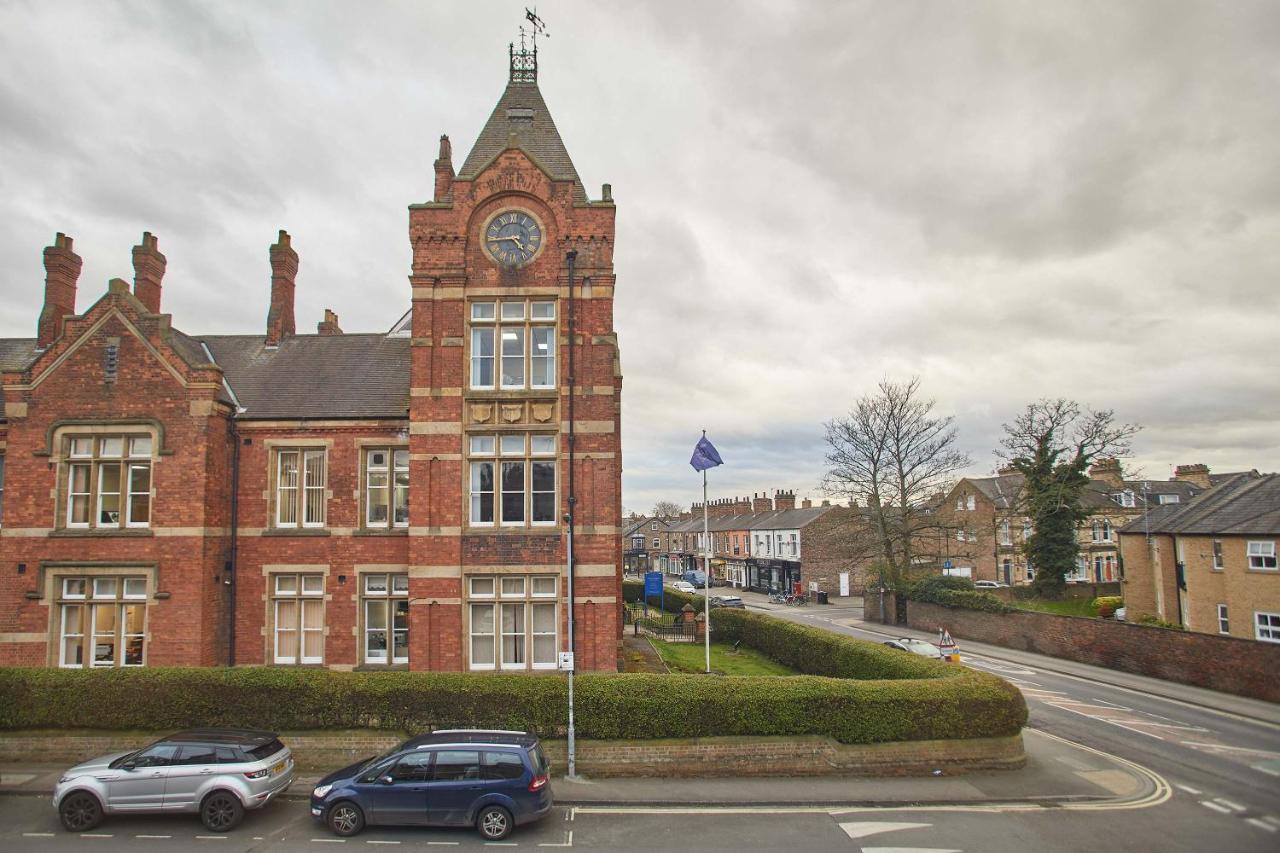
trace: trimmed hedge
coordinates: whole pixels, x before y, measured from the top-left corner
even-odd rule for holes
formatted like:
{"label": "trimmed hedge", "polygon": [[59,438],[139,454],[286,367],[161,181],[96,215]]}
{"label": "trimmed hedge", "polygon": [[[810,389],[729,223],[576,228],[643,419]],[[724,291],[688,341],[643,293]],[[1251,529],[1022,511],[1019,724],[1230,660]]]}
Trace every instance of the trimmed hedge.
{"label": "trimmed hedge", "polygon": [[[231,669],[163,668],[118,670],[0,669],[0,729],[80,728],[166,731],[195,726],[247,726],[275,730],[377,728],[418,731],[441,727],[493,727],[529,730],[545,737],[563,736],[567,723],[567,681],[557,676],[391,672],[360,673],[251,667]],[[1025,720],[1025,706],[1013,688],[987,675],[956,676],[879,682],[815,677],[709,677],[701,675],[583,674],[574,681],[577,736],[588,739],[636,739],[722,736],[827,735],[846,743],[1016,735]]]}
{"label": "trimmed hedge", "polygon": [[[650,607],[658,607],[661,603],[663,611],[671,613],[679,613],[685,604],[691,605],[696,610],[701,611],[705,608],[703,595],[683,593],[666,587],[662,596],[658,598],[650,597],[649,601]],[[641,602],[643,598],[643,583],[634,581],[623,581],[623,597],[625,602]]]}
{"label": "trimmed hedge", "polygon": [[975,590],[972,581],[966,578],[955,576],[930,576],[911,585],[905,592],[908,599],[955,608],[963,608],[995,613],[1008,613],[1016,609],[991,593]]}

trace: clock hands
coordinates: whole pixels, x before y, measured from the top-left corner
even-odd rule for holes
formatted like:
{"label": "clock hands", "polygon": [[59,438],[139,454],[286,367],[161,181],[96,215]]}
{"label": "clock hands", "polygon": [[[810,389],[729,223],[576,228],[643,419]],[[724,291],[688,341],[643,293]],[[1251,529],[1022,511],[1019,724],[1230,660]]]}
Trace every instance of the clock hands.
{"label": "clock hands", "polygon": [[492,237],[488,237],[488,242],[493,243],[509,240],[513,241],[520,250],[524,252],[524,247],[519,237],[515,235],[506,235],[508,236]]}

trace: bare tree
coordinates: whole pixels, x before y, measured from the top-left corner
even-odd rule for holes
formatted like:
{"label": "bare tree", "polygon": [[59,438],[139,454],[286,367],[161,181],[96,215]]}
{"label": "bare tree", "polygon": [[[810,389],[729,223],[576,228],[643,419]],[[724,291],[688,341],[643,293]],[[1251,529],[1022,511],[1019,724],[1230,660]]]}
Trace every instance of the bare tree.
{"label": "bare tree", "polygon": [[886,587],[901,589],[912,565],[916,544],[940,524],[929,503],[945,492],[957,473],[970,464],[969,456],[956,448],[957,433],[951,416],[941,417],[934,415],[934,400],[922,398],[918,376],[902,384],[882,380],[875,391],[859,399],[847,416],[826,423],[827,471],[823,484],[827,493],[847,495],[865,504],[865,517],[872,530]]}
{"label": "bare tree", "polygon": [[652,512],[653,517],[662,518],[676,516],[684,512],[684,508],[680,504],[670,501],[664,500],[660,500],[655,503]]}
{"label": "bare tree", "polygon": [[1025,476],[1018,508],[1032,519],[1033,533],[1022,548],[1036,574],[1033,583],[1040,593],[1053,596],[1062,593],[1066,575],[1074,568],[1079,553],[1077,527],[1090,513],[1082,504],[1082,494],[1089,484],[1088,469],[1095,460],[1128,455],[1131,439],[1141,428],[1134,424],[1115,424],[1113,410],[1082,410],[1078,403],[1066,399],[1044,400],[1029,404],[1013,423],[1004,425],[1005,436],[996,454]]}

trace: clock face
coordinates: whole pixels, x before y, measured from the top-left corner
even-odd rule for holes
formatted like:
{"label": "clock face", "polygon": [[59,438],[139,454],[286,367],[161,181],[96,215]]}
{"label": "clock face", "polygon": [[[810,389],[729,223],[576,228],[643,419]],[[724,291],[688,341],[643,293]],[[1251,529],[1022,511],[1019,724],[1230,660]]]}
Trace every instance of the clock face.
{"label": "clock face", "polygon": [[502,267],[517,268],[528,264],[538,255],[543,243],[544,234],[541,224],[533,214],[523,210],[511,209],[499,212],[488,220],[482,232],[482,244],[487,255]]}

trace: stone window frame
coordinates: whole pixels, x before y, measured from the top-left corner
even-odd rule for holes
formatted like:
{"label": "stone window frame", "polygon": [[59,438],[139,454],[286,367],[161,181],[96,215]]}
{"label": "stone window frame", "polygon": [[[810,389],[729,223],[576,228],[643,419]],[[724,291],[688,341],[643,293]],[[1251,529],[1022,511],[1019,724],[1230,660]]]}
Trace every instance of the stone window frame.
{"label": "stone window frame", "polygon": [[1277,562],[1276,540],[1247,540],[1246,551],[1247,569],[1251,572],[1259,572],[1272,573],[1280,571],[1280,566]]}
{"label": "stone window frame", "polygon": [[[61,669],[94,669],[139,668],[147,666],[151,642],[150,625],[152,606],[157,599],[155,569],[150,566],[59,565],[48,569],[44,574],[45,598],[50,602],[48,656],[49,665]],[[92,660],[97,633],[93,629],[95,615],[91,612],[95,604],[99,605],[112,604],[117,608],[113,633],[115,648],[111,665],[95,665]],[[84,607],[80,633],[82,651],[87,651],[82,664],[69,664],[65,662],[66,610],[68,606]],[[143,606],[142,631],[125,634],[126,618],[124,607]],[[140,663],[123,663],[126,639],[137,636],[142,642]],[[97,581],[114,581],[115,589],[112,595],[97,595]],[[72,580],[83,580],[84,584],[79,594],[69,593],[67,582]],[[142,581],[142,589],[129,592],[127,581]]]}
{"label": "stone window frame", "polygon": [[[472,528],[517,530],[555,528],[559,523],[560,468],[559,433],[534,430],[471,430],[465,434],[466,465],[464,469],[465,512],[468,526]],[[520,521],[504,521],[504,498],[517,492],[503,490],[503,465],[508,464],[523,464],[521,500],[522,514]],[[554,481],[551,491],[534,491],[534,464],[550,464]],[[551,494],[550,518],[534,519],[536,496]],[[483,476],[480,472],[485,465],[490,466],[491,491],[482,490]],[[490,521],[483,520],[483,497],[490,494]],[[518,451],[513,444],[516,439],[522,440]],[[484,443],[487,439],[492,445],[491,449]]]}
{"label": "stone window frame", "polygon": [[[407,529],[409,525],[408,507],[410,499],[410,454],[408,444],[383,443],[369,443],[359,447],[360,471],[358,502],[361,530],[396,530]],[[388,518],[383,522],[370,521],[369,513],[372,506],[371,497],[370,475],[378,471],[371,469],[371,456],[380,451],[388,454],[386,469],[387,485],[379,488],[385,489],[387,496]],[[405,478],[405,517],[403,522],[395,520],[396,476],[402,472]],[[404,466],[397,464],[396,457],[403,454]]]}
{"label": "stone window frame", "polygon": [[[535,571],[495,573],[470,573],[464,576],[463,601],[465,656],[468,671],[530,672],[556,670],[561,640],[561,621],[563,607],[560,600],[561,578],[559,572],[540,569]],[[503,631],[503,605],[523,607],[521,632],[517,634]],[[504,661],[506,636],[520,636],[525,659],[518,664]],[[543,608],[551,606],[553,632],[534,631],[535,607]],[[492,662],[474,663],[476,638],[491,638],[493,651]],[[492,631],[474,632],[476,608],[491,608]],[[552,637],[552,652],[547,660],[535,661],[537,638]],[[519,592],[508,582],[521,581]],[[550,580],[550,591],[545,587]]]}
{"label": "stone window frame", "polygon": [[[366,668],[391,669],[408,667],[411,655],[410,639],[411,634],[409,572],[403,567],[371,567],[358,569],[356,574],[357,626],[359,666]],[[389,635],[385,659],[371,659],[368,655],[368,640],[371,630],[368,626],[367,608],[370,603],[382,603],[386,605],[385,632]],[[394,635],[398,629],[394,629],[392,605],[402,602],[405,606],[405,655],[402,659],[394,657]],[[369,591],[370,578],[385,577],[385,591]],[[397,579],[403,579],[403,587],[398,589]]]}
{"label": "stone window frame", "polygon": [[[559,345],[559,312],[556,298],[543,297],[485,297],[467,302],[468,333],[465,337],[466,346],[467,386],[472,391],[502,391],[553,390],[558,387]],[[503,360],[516,357],[503,355],[501,332],[504,327],[521,329],[520,356],[521,381],[517,383],[504,383]],[[535,358],[545,361],[551,382],[545,384],[533,383],[533,366]],[[545,356],[535,356],[534,331],[549,332],[549,353]],[[489,359],[493,382],[477,383],[479,359]],[[477,345],[487,330],[490,355],[476,355]],[[504,310],[509,306],[521,306],[520,316]]]}
{"label": "stone window frame", "polygon": [[[265,582],[267,662],[273,666],[319,666],[324,664],[328,627],[326,620],[330,596],[328,592],[328,569],[318,567],[276,567],[264,567]],[[280,625],[280,602],[298,601],[296,629],[298,646],[291,660],[280,654],[280,636],[282,629]],[[304,628],[305,603],[318,601],[321,606],[319,628]],[[320,654],[316,656],[305,656],[305,634],[309,631],[320,635]],[[297,579],[294,591],[282,590],[280,580],[289,577]],[[307,589],[307,579],[320,578],[319,590]]]}
{"label": "stone window frame", "polygon": [[[52,434],[57,476],[54,526],[56,530],[104,534],[151,529],[153,524],[157,494],[155,483],[155,472],[159,457],[160,436],[156,428],[147,424],[123,423],[98,425],[66,425],[57,427]],[[102,508],[101,469],[114,463],[120,467],[119,490],[116,494],[118,520],[114,523],[102,523],[101,518]],[[86,496],[86,522],[72,522],[72,494]],[[88,481],[83,492],[72,492],[73,469],[83,466],[88,468]],[[144,494],[147,499],[147,516],[145,521],[130,521],[135,498]],[[133,490],[133,470],[144,465],[147,470],[147,488],[145,492]],[[121,443],[120,456],[107,456],[102,453],[102,442],[118,438]],[[135,440],[146,439],[150,444],[146,453],[134,453]],[[89,453],[72,455],[77,442],[89,442]]]}

